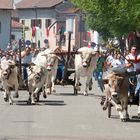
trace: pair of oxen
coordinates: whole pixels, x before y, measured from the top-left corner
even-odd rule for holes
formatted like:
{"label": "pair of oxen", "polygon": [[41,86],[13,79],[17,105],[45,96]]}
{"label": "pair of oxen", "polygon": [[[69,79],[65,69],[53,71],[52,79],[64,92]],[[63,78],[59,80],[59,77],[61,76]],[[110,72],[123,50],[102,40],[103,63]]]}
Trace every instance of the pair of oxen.
{"label": "pair of oxen", "polygon": [[[47,94],[51,94],[52,92],[56,92],[55,87],[55,80],[57,72],[58,62],[59,58],[60,60],[62,58],[59,56],[64,54],[60,51],[59,55],[54,51],[50,49],[46,49],[38,54],[33,64],[30,65],[28,71],[28,79],[29,97],[28,102],[34,105],[36,101],[40,91],[41,90],[43,91],[43,95],[46,99]],[[82,76],[87,77],[87,78],[84,91],[84,95],[88,95],[88,90],[92,90],[92,77],[94,68],[95,70],[96,64],[96,59],[97,61],[96,53],[92,48],[85,47],[79,48],[75,54],[75,89],[80,92],[80,77]],[[4,91],[4,99],[5,101],[9,101],[10,104],[13,104],[13,100],[11,96],[10,88],[14,88],[15,92],[14,96],[17,98],[19,96],[18,91],[19,88],[18,73],[16,64],[11,60],[7,60],[5,59],[1,61],[0,77]]]}
{"label": "pair of oxen", "polygon": [[[39,53],[36,58],[33,65],[31,65],[28,71],[28,77],[29,95],[29,99],[28,101],[34,105],[39,92],[42,88],[43,94],[44,98],[45,97],[52,92],[56,92],[55,87],[55,80],[57,71],[58,63],[58,59],[60,59],[60,56],[56,53],[50,49],[46,49],[46,50]],[[119,113],[121,121],[122,120],[126,120],[129,118],[128,111],[128,95],[129,85],[127,77],[123,75],[117,74],[113,72],[112,72],[103,80],[106,81],[104,85],[104,92],[106,95],[106,99],[104,103],[103,109],[105,110],[108,106],[107,107],[108,103],[109,102],[116,107],[116,108]],[[81,47],[83,48],[78,49],[76,53],[75,54],[75,89],[80,92],[80,77],[87,77],[86,81],[83,94],[88,96],[88,90],[92,90],[92,82],[93,70],[94,70],[96,66],[97,58],[96,51],[94,51],[94,49],[86,47]],[[13,104],[13,102],[10,91],[10,87],[14,87],[15,89],[15,97],[18,97],[18,86],[19,88],[18,75],[17,68],[14,62],[10,60],[2,60],[1,62],[0,77],[0,81],[2,82],[2,86],[4,90],[4,99],[5,101],[9,101],[10,104]],[[119,105],[113,100],[114,96],[116,96],[120,103]],[[140,110],[138,110],[138,115],[140,115]]]}

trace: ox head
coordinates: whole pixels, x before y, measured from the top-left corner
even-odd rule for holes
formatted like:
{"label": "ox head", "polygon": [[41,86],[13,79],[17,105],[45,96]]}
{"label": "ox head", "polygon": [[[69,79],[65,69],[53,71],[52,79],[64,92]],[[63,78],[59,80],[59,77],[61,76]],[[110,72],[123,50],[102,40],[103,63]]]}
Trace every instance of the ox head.
{"label": "ox head", "polygon": [[78,54],[80,54],[82,66],[85,68],[89,67],[90,65],[90,63],[92,59],[92,57],[95,57],[96,56],[96,52],[91,48],[84,47],[82,48],[81,48],[78,50]]}
{"label": "ox head", "polygon": [[113,97],[117,96],[120,92],[120,90],[122,87],[123,82],[125,78],[124,76],[121,76],[117,74],[113,73],[111,74],[107,77],[104,79],[103,80],[104,84],[108,84],[108,85],[110,89],[111,96]]}
{"label": "ox head", "polygon": [[45,56],[47,61],[46,62],[46,68],[48,71],[52,71],[50,70],[55,69],[55,67],[58,63],[58,59],[62,59],[60,57],[53,52],[51,52],[47,54],[43,54],[43,56]]}
{"label": "ox head", "polygon": [[60,57],[52,53],[53,54],[48,54],[47,57],[47,70],[50,71],[54,68],[55,68],[56,65],[58,61],[59,58],[60,60]]}
{"label": "ox head", "polygon": [[44,68],[43,68],[39,66],[34,65],[30,66],[29,70],[31,75],[32,73],[33,75],[33,79],[36,84],[40,82],[41,81],[43,76],[44,76],[45,71]]}
{"label": "ox head", "polygon": [[14,62],[15,61],[9,60],[3,60],[1,63],[2,74],[1,74],[3,79],[4,79],[8,80],[10,76],[10,75],[15,68],[16,66]]}

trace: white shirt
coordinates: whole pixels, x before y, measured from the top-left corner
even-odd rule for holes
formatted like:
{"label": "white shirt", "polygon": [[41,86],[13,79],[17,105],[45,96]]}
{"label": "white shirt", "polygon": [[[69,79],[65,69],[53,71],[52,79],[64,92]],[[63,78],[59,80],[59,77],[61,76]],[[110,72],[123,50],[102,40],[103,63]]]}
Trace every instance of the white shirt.
{"label": "white shirt", "polygon": [[28,63],[27,64],[31,63],[32,59],[32,54],[30,53],[29,55],[25,55],[22,59],[22,63],[24,64]]}
{"label": "white shirt", "polygon": [[106,59],[107,62],[111,63],[114,59],[112,55],[109,55]]}
{"label": "white shirt", "polygon": [[122,66],[126,65],[125,64],[124,60],[120,59],[113,59],[113,61],[111,63],[112,67],[116,67],[121,65]]}
{"label": "white shirt", "polygon": [[[131,60],[129,59],[134,60],[135,60],[135,55],[129,54],[126,56],[125,63],[126,64],[131,63],[126,60]],[[134,65],[128,68],[127,69],[128,72],[131,72],[136,71],[136,64],[134,63],[132,64]]]}

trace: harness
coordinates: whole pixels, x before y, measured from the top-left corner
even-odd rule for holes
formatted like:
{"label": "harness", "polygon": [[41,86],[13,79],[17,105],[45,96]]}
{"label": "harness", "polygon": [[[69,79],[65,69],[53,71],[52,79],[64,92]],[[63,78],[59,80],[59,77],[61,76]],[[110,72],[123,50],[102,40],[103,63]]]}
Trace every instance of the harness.
{"label": "harness", "polygon": [[47,64],[46,67],[51,67],[52,69],[56,61],[56,59],[53,60],[55,61],[49,62],[51,61],[47,60]]}
{"label": "harness", "polygon": [[53,67],[53,64],[47,64],[47,66]]}

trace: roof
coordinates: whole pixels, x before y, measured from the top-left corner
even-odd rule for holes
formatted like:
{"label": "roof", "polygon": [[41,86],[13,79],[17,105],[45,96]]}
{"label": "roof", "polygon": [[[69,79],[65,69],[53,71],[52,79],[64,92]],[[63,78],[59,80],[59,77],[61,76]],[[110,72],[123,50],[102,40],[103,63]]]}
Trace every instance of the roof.
{"label": "roof", "polygon": [[73,14],[79,12],[81,10],[79,8],[71,7],[73,8],[69,8],[65,11],[63,12],[66,14]]}
{"label": "roof", "polygon": [[0,9],[4,10],[2,9],[6,10],[10,10],[14,8],[13,7],[12,0],[0,0]]}
{"label": "roof", "polygon": [[51,8],[63,2],[63,0],[22,0],[22,1],[16,4],[16,8],[18,9],[33,8],[37,7],[38,8]]}
{"label": "roof", "polygon": [[23,26],[24,25],[14,20],[12,20],[12,28],[22,28]]}

